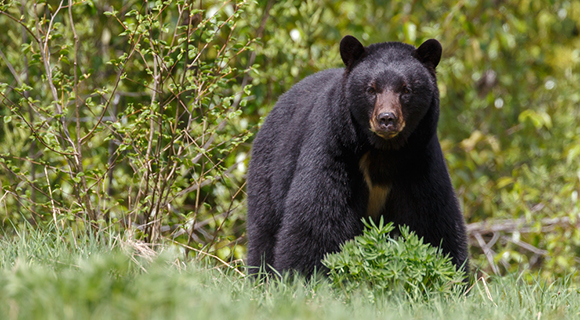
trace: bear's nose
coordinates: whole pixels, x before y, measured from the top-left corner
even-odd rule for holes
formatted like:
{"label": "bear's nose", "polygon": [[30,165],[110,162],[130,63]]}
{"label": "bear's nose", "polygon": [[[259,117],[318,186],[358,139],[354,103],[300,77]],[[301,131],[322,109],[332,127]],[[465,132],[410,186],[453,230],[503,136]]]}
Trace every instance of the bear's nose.
{"label": "bear's nose", "polygon": [[384,112],[386,113],[381,113],[377,116],[377,120],[380,125],[386,127],[384,128],[388,128],[392,125],[393,126],[395,126],[398,120],[395,114],[391,112]]}

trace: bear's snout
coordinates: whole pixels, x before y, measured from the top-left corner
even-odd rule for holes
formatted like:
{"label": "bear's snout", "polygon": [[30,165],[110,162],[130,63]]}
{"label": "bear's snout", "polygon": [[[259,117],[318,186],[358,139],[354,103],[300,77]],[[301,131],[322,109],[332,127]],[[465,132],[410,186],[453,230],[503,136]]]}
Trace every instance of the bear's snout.
{"label": "bear's snout", "polygon": [[383,112],[385,113],[380,113],[377,117],[377,121],[382,129],[386,130],[387,131],[395,131],[398,120],[397,116],[394,113],[390,112]]}
{"label": "bear's snout", "polygon": [[390,139],[398,135],[402,131],[405,126],[405,122],[403,118],[402,107],[397,93],[391,90],[387,90],[377,95],[377,99],[370,120],[370,130],[377,135],[384,139]]}

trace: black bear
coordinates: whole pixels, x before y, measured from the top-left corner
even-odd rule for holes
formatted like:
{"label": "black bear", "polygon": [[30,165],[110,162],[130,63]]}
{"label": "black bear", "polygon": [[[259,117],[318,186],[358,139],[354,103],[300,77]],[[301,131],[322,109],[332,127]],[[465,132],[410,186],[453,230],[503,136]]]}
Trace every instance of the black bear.
{"label": "black bear", "polygon": [[362,217],[376,218],[381,217],[398,225],[407,225],[428,243],[440,247],[450,255],[455,266],[467,268],[467,244],[464,220],[459,207],[436,132],[439,115],[439,97],[435,69],[441,59],[442,47],[436,39],[427,40],[418,48],[398,42],[379,43],[365,47],[354,37],[345,35],[340,44],[340,54],[346,68],[322,71],[302,80],[281,97],[263,124],[254,142],[247,180],[248,202],[247,230],[248,240],[248,264],[255,271],[262,266],[280,271],[297,271],[308,276],[316,268],[321,269],[324,254],[338,251],[342,243],[362,233]]}

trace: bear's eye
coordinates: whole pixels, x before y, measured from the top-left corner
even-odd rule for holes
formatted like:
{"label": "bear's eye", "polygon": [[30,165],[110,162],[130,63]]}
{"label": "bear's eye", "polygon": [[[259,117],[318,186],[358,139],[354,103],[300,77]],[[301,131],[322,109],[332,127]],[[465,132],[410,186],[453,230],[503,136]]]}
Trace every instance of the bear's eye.
{"label": "bear's eye", "polygon": [[407,85],[403,85],[402,89],[402,93],[405,94],[409,94],[410,92],[409,87],[408,89]]}
{"label": "bear's eye", "polygon": [[376,90],[373,86],[369,86],[367,89],[367,93],[375,95],[373,94],[376,94]]}

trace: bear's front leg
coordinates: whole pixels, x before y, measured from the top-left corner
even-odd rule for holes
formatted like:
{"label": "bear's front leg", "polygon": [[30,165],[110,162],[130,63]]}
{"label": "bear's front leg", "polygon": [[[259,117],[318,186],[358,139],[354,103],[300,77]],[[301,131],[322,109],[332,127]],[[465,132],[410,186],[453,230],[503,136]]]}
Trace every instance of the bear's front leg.
{"label": "bear's front leg", "polygon": [[345,171],[334,166],[330,168],[301,170],[294,178],[285,202],[285,208],[281,228],[278,234],[274,255],[275,269],[280,272],[293,270],[307,276],[311,275],[315,268],[320,271],[323,266],[321,261],[327,253],[337,252],[343,243],[362,233],[363,226],[360,211],[354,197],[357,189],[352,187],[353,180],[349,179]]}

